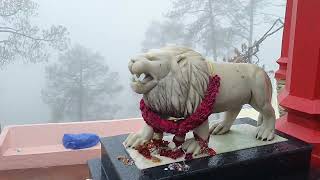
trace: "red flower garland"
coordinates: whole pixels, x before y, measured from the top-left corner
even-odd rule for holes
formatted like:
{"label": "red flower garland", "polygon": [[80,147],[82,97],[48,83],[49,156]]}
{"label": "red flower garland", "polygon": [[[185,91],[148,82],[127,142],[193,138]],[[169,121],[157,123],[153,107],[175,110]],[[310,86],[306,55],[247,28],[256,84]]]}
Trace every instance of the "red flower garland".
{"label": "red flower garland", "polygon": [[216,152],[213,150],[215,149],[213,149],[208,146],[209,140],[210,139],[204,140],[199,136],[197,134],[193,133],[194,135],[194,137],[198,142],[201,148],[200,150],[200,154],[206,154],[210,156],[212,156],[216,155]]}
{"label": "red flower garland", "polygon": [[[152,140],[136,147],[135,149],[143,156],[147,159],[151,160],[156,163],[162,162],[160,161],[162,160],[158,158],[153,155],[152,154],[153,151],[157,151],[159,155],[173,159],[177,159],[185,155],[185,160],[192,160],[193,158],[193,153],[185,153],[180,145],[178,149],[170,149],[168,146],[169,142],[164,140],[160,140],[152,139]],[[195,139],[199,142],[200,148],[200,154],[207,154],[208,156],[212,156],[216,155],[216,153],[213,149],[208,147],[208,140],[204,140],[196,134],[194,134]]]}
{"label": "red flower garland", "polygon": [[153,139],[149,142],[147,142],[143,144],[138,146],[135,148],[139,153],[145,157],[145,158],[150,159],[154,158],[151,154],[152,149],[157,149],[164,148],[168,147],[169,142],[168,141]]}
{"label": "red flower garland", "polygon": [[209,82],[206,93],[204,98],[200,104],[197,108],[195,112],[185,119],[180,120],[177,122],[170,121],[166,119],[163,119],[149,108],[145,103],[143,99],[141,99],[140,104],[140,109],[142,113],[142,117],[144,118],[145,122],[153,128],[155,132],[165,132],[181,136],[185,135],[188,132],[199,126],[208,119],[209,116],[212,112],[215,101],[219,90],[220,84],[220,77],[217,75],[209,77]]}

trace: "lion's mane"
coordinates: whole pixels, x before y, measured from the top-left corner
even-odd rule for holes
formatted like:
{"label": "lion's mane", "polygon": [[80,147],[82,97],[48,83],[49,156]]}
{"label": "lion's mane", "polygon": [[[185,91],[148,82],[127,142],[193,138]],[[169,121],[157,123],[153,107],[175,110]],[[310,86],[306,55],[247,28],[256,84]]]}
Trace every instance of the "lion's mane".
{"label": "lion's mane", "polygon": [[186,117],[193,113],[201,102],[204,97],[207,87],[209,79],[209,72],[208,68],[207,63],[200,53],[196,52],[191,49],[183,47],[171,46],[167,46],[160,49],[169,53],[173,56],[178,56],[182,57],[180,61],[178,61],[178,68],[172,68],[171,72],[167,76],[160,80],[156,87],[154,87],[151,91],[144,95],[144,99],[146,103],[152,110],[165,117],[175,117],[177,118]]}

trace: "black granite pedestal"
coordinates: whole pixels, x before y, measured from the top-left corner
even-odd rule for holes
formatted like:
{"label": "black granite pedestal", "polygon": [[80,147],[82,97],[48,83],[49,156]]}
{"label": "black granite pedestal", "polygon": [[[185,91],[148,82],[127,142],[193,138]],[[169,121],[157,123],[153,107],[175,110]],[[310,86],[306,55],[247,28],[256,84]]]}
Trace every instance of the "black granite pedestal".
{"label": "black granite pedestal", "polygon": [[[122,144],[127,135],[123,135],[103,138],[101,139],[102,149],[101,160],[97,159],[89,161],[90,172],[93,180],[158,180],[175,179],[192,180],[199,179],[204,180],[208,179],[213,180],[228,180],[243,179],[266,180],[300,180],[309,179],[309,171],[310,157],[312,148],[309,144],[284,134],[277,132],[277,134],[288,139],[288,141],[281,142],[268,145],[219,154],[215,156],[196,159],[186,162],[191,168],[188,172],[165,171],[164,169],[167,165],[147,169],[143,170],[139,170],[136,166],[126,166],[117,160],[117,156],[127,154]],[[236,123],[255,125],[256,121],[246,118],[236,120]]]}

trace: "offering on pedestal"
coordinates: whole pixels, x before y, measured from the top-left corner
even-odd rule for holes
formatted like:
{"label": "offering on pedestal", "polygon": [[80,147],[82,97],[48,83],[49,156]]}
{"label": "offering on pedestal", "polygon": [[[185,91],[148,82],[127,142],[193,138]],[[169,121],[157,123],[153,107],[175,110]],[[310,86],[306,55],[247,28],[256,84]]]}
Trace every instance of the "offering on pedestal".
{"label": "offering on pedestal", "polygon": [[[215,148],[217,154],[214,156],[205,156],[207,157],[198,156],[194,159],[185,161],[184,158],[174,160],[164,157],[161,162],[155,163],[150,160],[146,159],[134,149],[124,149],[122,142],[128,137],[125,135],[101,138],[101,159],[92,160],[88,162],[92,180],[158,180],[175,179],[192,180],[196,179],[207,180],[225,180],[244,179],[253,180],[257,179],[262,180],[272,180],[276,179],[287,180],[309,180],[309,167],[311,151],[311,145],[281,133],[277,132],[273,141],[261,141],[254,138],[256,121],[248,118],[236,120],[229,133],[222,135],[211,135],[209,146]],[[173,138],[171,136],[164,136],[164,140]],[[135,158],[135,164],[123,162],[131,162]],[[186,138],[193,137],[191,132]]]}
{"label": "offering on pedestal", "polygon": [[[119,180],[130,179],[134,180],[181,179],[187,180],[200,179],[221,179],[225,180],[244,179],[258,179],[262,180],[271,179],[307,179],[310,160],[311,146],[287,135],[275,133],[275,117],[274,110],[271,104],[272,89],[270,80],[264,70],[255,65],[226,63],[222,64],[210,62],[191,49],[175,46],[169,46],[159,49],[151,50],[130,60],[129,69],[133,76],[131,87],[135,92],[143,95],[140,105],[144,126],[139,132],[125,135],[103,138],[101,140],[102,147],[101,160],[93,160],[89,164],[91,174],[99,174],[95,180]],[[240,119],[232,126],[243,104],[249,104],[260,113],[258,121],[250,119]],[[212,113],[225,112],[225,116],[222,121],[209,126],[208,118]],[[93,167],[101,165],[100,172]]]}
{"label": "offering on pedestal", "polygon": [[[272,88],[269,78],[264,70],[255,65],[238,63],[228,63],[220,64],[211,62],[205,59],[200,53],[188,48],[176,46],[167,46],[162,48],[150,50],[146,53],[142,54],[131,59],[128,66],[133,78],[131,86],[134,91],[139,94],[143,94],[143,98],[140,102],[140,107],[145,124],[144,128],[140,132],[131,134],[127,138],[124,143],[126,148],[134,148],[147,159],[155,161],[151,151],[155,152],[161,156],[170,157],[174,159],[184,156],[188,159],[204,154],[212,156],[216,154],[214,150],[207,145],[211,134],[224,134],[229,131],[236,117],[244,104],[249,104],[255,108],[260,113],[258,123],[258,128],[256,134],[257,139],[270,141],[274,138],[275,120],[275,115],[274,110],[271,104]],[[225,118],[222,122],[215,124],[209,129],[208,118],[212,113],[219,112],[226,112]],[[162,142],[163,133],[169,133],[174,135],[172,140],[175,144],[175,148],[168,148],[168,142]],[[185,141],[185,134],[193,130],[194,138]]]}

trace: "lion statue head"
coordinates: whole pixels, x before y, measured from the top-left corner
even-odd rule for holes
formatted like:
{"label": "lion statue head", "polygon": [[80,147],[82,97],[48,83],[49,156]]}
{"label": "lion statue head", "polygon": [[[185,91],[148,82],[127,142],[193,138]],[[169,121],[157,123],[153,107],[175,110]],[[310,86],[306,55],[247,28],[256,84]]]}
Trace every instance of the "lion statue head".
{"label": "lion statue head", "polygon": [[204,96],[206,91],[210,73],[208,69],[207,63],[200,53],[186,47],[174,46],[166,46],[159,49],[153,49],[143,54],[138,55],[130,60],[128,67],[133,76],[131,86],[134,91],[139,94],[143,94],[144,101],[151,109],[164,117],[174,117],[179,118],[188,116],[194,112]]}

